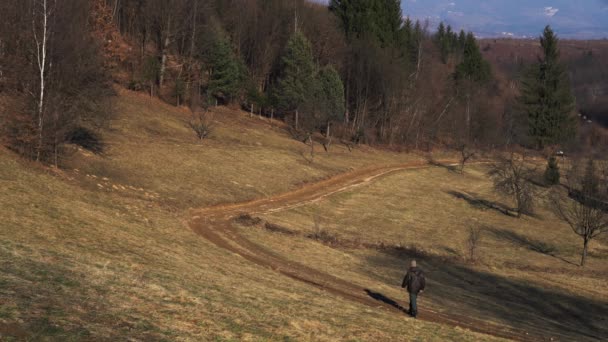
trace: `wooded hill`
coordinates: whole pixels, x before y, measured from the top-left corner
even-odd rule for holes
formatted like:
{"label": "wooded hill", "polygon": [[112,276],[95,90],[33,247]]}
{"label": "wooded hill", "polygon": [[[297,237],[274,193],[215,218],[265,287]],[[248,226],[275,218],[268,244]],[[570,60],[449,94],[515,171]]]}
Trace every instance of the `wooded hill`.
{"label": "wooded hill", "polygon": [[[0,23],[0,55],[5,62],[0,80],[0,97],[5,104],[2,115],[4,143],[20,153],[38,160],[56,161],[65,143],[78,143],[94,149],[100,146],[95,133],[110,113],[106,100],[111,97],[111,80],[131,89],[143,91],[173,104],[191,106],[202,122],[206,108],[215,104],[233,105],[262,115],[283,118],[294,128],[294,137],[308,141],[316,133],[324,134],[328,141],[333,135],[352,142],[422,149],[470,145],[480,148],[503,148],[519,143],[533,148],[547,145],[582,146],[571,133],[557,139],[535,139],[528,123],[529,115],[519,97],[523,75],[545,62],[503,53],[491,54],[499,43],[485,42],[480,46],[472,33],[458,32],[442,24],[437,28],[429,27],[428,23],[407,19],[407,8],[402,9],[399,0],[354,1],[331,0],[329,6],[302,0],[115,0],[65,1],[37,0],[26,2],[11,0],[0,5],[5,20]],[[588,80],[602,82],[588,71],[602,67],[601,60],[591,53],[583,57],[593,59],[593,68],[575,58],[570,65],[570,78],[575,80],[577,97],[587,97],[582,85]],[[595,139],[586,139],[588,144],[602,146],[604,131],[594,128]],[[601,111],[603,107],[583,100],[584,110]],[[566,104],[569,119],[576,120],[575,107]],[[568,74],[555,76],[563,80],[569,93]],[[556,49],[555,64],[562,65]],[[554,122],[553,118],[542,118],[542,122]],[[552,115],[548,107],[541,112]]]}

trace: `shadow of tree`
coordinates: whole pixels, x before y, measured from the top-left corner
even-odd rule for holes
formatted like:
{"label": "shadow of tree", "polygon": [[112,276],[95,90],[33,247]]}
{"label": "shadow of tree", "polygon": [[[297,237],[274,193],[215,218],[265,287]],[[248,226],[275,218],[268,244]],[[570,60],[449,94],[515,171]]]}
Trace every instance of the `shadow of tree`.
{"label": "shadow of tree", "polygon": [[511,243],[517,246],[526,248],[529,250],[553,257],[571,265],[577,266],[579,265],[556,255],[557,249],[554,245],[522,235],[516,232],[510,230],[487,227],[485,229],[497,238]]}
{"label": "shadow of tree", "polygon": [[454,190],[450,190],[445,192],[458,199],[462,199],[469,203],[472,206],[478,209],[483,209],[481,210],[489,209],[497,211],[503,214],[508,216],[515,217],[515,215],[510,212],[515,210],[503,204],[479,198]]}
{"label": "shadow of tree", "polygon": [[428,159],[428,164],[434,166],[438,167],[443,168],[449,171],[449,172],[460,173],[460,171],[458,167],[453,165],[449,165],[441,163],[432,159]]}
{"label": "shadow of tree", "polygon": [[[513,328],[538,336],[573,341],[595,341],[608,339],[608,302],[595,300],[561,290],[544,287],[516,278],[506,277],[472,268],[460,263],[433,256],[423,258],[417,257],[419,264],[427,276],[427,289],[424,296],[428,299],[429,308],[489,321],[498,321]],[[404,266],[412,256],[406,254],[387,251],[368,258],[370,264],[382,267],[396,279],[402,277],[405,271]],[[371,296],[390,305],[394,300],[372,292]]]}

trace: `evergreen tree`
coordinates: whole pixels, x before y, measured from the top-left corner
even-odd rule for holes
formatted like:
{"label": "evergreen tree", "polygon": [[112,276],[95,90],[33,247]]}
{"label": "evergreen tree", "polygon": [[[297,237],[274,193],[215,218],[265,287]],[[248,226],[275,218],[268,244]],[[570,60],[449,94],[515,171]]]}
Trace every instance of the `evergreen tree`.
{"label": "evergreen tree", "polygon": [[468,80],[474,82],[483,82],[489,79],[490,75],[490,65],[483,57],[473,33],[469,32],[466,36],[463,53],[463,59],[456,69],[456,76],[457,80]]}
{"label": "evergreen tree", "polygon": [[446,29],[446,38],[448,47],[448,51],[449,53],[453,53],[454,52],[455,44],[455,38],[457,38],[456,34],[453,31],[451,25],[448,25]]}
{"label": "evergreen tree", "polygon": [[327,123],[328,127],[331,121],[337,121],[342,119],[345,112],[345,97],[343,84],[339,74],[332,66],[328,66],[320,70],[318,79],[320,83],[319,87],[321,91],[320,97],[321,111],[322,116],[321,119]]}
{"label": "evergreen tree", "polygon": [[466,37],[463,54],[461,62],[457,65],[455,75],[457,91],[464,99],[466,108],[466,135],[467,139],[472,139],[472,128],[473,120],[472,105],[480,101],[476,96],[482,88],[483,85],[490,79],[491,73],[489,63],[483,57],[473,33],[469,32]]}
{"label": "evergreen tree", "polygon": [[408,17],[404,22],[403,27],[403,32],[405,43],[405,48],[408,61],[411,65],[416,65],[418,57],[418,47],[419,39],[417,36],[412,20]]}
{"label": "evergreen tree", "polygon": [[313,101],[317,93],[318,84],[315,79],[315,65],[313,59],[311,44],[302,33],[296,32],[289,40],[282,59],[282,69],[280,78],[274,94],[276,102],[279,108],[285,111],[299,111],[307,101]]}
{"label": "evergreen tree", "polygon": [[600,180],[598,176],[597,176],[595,164],[593,159],[589,159],[585,171],[582,181],[582,192],[585,196],[589,197],[594,198],[598,196],[600,191]]}
{"label": "evergreen tree", "polygon": [[462,52],[464,49],[466,42],[466,35],[465,31],[461,29],[461,30],[458,36],[458,46],[460,51]]}
{"label": "evergreen tree", "polygon": [[573,138],[576,133],[576,128],[574,118],[572,114],[575,108],[575,101],[572,93],[568,76],[565,69],[559,62],[558,38],[548,25],[544,31],[540,41],[543,53],[538,62],[532,66],[526,74],[522,83],[520,102],[528,117],[529,131],[530,136],[534,139],[537,147],[541,148],[547,145],[563,143]]}
{"label": "evergreen tree", "polygon": [[446,32],[445,24],[442,22],[440,22],[437,32],[436,37],[437,42],[439,43],[445,38]]}
{"label": "evergreen tree", "polygon": [[155,84],[157,83],[160,70],[160,63],[157,57],[153,56],[149,56],[145,61],[143,67],[143,79],[148,82],[150,90],[150,97],[154,96],[154,92]]}
{"label": "evergreen tree", "polygon": [[436,41],[438,45],[440,52],[441,61],[445,64],[447,63],[451,50],[452,28],[448,25],[446,29],[446,27],[442,21],[439,25],[438,30],[436,36]]}
{"label": "evergreen tree", "polygon": [[370,0],[364,1],[342,0],[331,0],[329,3],[329,8],[340,20],[344,31],[348,39],[363,38],[371,38],[377,40],[383,48],[389,46],[398,47],[401,42],[401,29],[403,25],[403,15],[401,9],[401,4],[399,0]]}
{"label": "evergreen tree", "polygon": [[176,99],[176,105],[179,106],[183,102],[183,98],[186,94],[185,93],[186,89],[185,88],[185,84],[182,78],[178,78],[175,80],[175,84],[173,90],[173,95]]}
{"label": "evergreen tree", "polygon": [[560,180],[560,176],[559,167],[556,158],[553,156],[549,158],[547,166],[545,172],[544,176],[546,184],[549,185],[555,185],[559,184]]}
{"label": "evergreen tree", "polygon": [[209,93],[217,98],[227,102],[233,101],[241,90],[243,85],[244,75],[243,66],[234,54],[229,41],[225,38],[220,38],[215,43],[210,56],[210,62],[212,70],[208,88]]}

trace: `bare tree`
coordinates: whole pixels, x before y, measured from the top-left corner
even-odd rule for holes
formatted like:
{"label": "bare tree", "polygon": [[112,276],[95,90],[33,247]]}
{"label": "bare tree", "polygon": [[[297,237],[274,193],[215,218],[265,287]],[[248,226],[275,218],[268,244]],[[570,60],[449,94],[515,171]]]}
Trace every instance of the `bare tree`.
{"label": "bare tree", "polygon": [[508,157],[501,156],[498,161],[494,164],[489,172],[489,176],[493,179],[495,188],[500,192],[507,195],[512,196],[516,204],[516,214],[519,219],[523,213],[532,213],[533,209],[534,189],[533,185],[530,181],[534,174],[534,169],[528,167],[524,155],[518,156],[513,153]]}
{"label": "bare tree", "polygon": [[476,152],[470,149],[470,147],[466,144],[462,144],[459,146],[459,150],[461,154],[460,163],[460,173],[463,174],[464,172],[464,168],[466,163],[476,155]]}
{"label": "bare tree", "polygon": [[36,64],[39,76],[39,94],[37,98],[38,134],[38,145],[37,149],[36,160],[40,160],[43,142],[43,137],[44,125],[46,80],[49,64],[47,58],[49,52],[50,46],[49,42],[52,31],[50,25],[50,20],[56,6],[56,0],[51,4],[46,0],[35,0],[32,7],[32,29],[35,46],[35,50]]}
{"label": "bare tree", "polygon": [[572,167],[567,177],[568,187],[568,195],[559,190],[554,190],[551,199],[553,209],[557,216],[571,227],[574,233],[583,239],[583,247],[581,259],[581,266],[584,266],[587,258],[589,242],[600,235],[608,231],[608,192],[605,187],[599,187],[602,178],[595,168],[595,161],[590,159],[584,171],[580,166],[580,163]]}

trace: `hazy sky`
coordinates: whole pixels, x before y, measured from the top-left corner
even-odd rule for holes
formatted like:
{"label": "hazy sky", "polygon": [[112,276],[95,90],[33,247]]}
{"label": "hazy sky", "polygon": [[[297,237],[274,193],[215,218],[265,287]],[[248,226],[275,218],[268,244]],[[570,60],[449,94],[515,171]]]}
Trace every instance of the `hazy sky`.
{"label": "hazy sky", "polygon": [[[471,0],[402,0],[403,15],[418,19],[429,19],[434,27],[441,19],[457,29],[463,28],[472,31],[481,36],[538,36],[546,24],[550,24],[561,37],[568,38],[608,38],[608,0]],[[320,3],[328,0],[319,0]]]}

